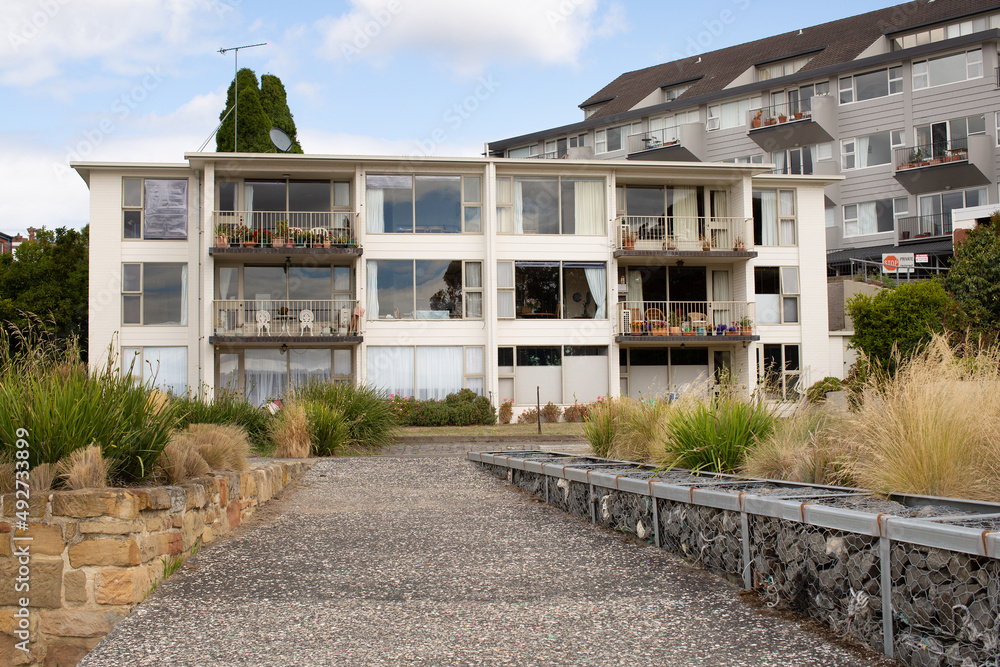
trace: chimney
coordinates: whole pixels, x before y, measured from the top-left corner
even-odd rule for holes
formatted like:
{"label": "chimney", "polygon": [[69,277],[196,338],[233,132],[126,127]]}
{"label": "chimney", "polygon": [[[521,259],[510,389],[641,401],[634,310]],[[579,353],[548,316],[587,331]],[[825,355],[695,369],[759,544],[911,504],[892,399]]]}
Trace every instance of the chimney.
{"label": "chimney", "polygon": [[27,230],[29,234],[29,240],[33,241],[34,239],[35,241],[35,236],[36,228],[30,226]]}

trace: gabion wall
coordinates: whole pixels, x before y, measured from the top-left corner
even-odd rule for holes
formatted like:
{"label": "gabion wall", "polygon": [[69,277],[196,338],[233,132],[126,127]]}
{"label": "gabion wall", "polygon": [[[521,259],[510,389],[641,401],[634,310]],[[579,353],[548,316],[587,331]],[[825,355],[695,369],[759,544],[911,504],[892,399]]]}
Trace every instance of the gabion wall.
{"label": "gabion wall", "polygon": [[[628,463],[536,452],[506,453],[495,458],[519,459],[523,466],[553,463],[555,471],[533,472],[481,460],[490,454],[469,454],[490,472],[574,516],[632,535],[753,589],[768,605],[796,610],[821,622],[842,637],[850,637],[917,667],[1000,667],[1000,559],[857,532],[814,525],[801,517],[773,516],[710,506],[687,500],[686,490],[707,488],[739,495],[741,508],[744,494],[788,500],[872,515],[877,526],[885,515],[945,522],[982,532],[984,546],[990,531],[1000,530],[1000,518],[948,507],[909,508],[862,492],[804,485],[790,486],[760,480],[740,481],[724,476],[697,476],[684,471],[658,471]],[[648,480],[678,486],[685,500],[656,497],[643,489]],[[586,469],[586,482],[568,478],[568,468]],[[628,478],[639,491],[614,489],[620,478]]]}

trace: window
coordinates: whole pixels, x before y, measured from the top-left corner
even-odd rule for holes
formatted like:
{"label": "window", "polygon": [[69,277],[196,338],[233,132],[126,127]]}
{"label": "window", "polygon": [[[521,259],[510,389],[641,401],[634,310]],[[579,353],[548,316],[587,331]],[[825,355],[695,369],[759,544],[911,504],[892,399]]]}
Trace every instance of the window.
{"label": "window", "polygon": [[905,144],[905,137],[902,130],[893,130],[855,138],[841,140],[841,152],[842,168],[846,170],[857,169],[890,164],[892,160],[892,150],[901,147]]}
{"label": "window", "polygon": [[[350,183],[325,180],[249,180],[244,180],[243,197],[243,208],[246,213],[245,223],[257,230],[275,231],[280,225],[303,230],[310,230],[317,227],[329,229],[350,229]],[[220,207],[229,203],[228,184],[220,184]],[[224,209],[220,209],[220,217],[224,222],[229,217]]]}
{"label": "window", "polygon": [[941,26],[931,29],[923,30],[892,38],[892,51],[900,50],[914,47],[920,45],[941,41],[986,30],[990,27],[990,17],[979,17]]}
{"label": "window", "polygon": [[[907,200],[904,196],[898,200],[888,199],[882,199],[843,206],[844,226],[844,236],[846,237],[887,232],[892,232],[894,228],[895,211],[900,205],[904,211],[907,206]],[[901,200],[901,204],[894,203]]]}
{"label": "window", "polygon": [[765,395],[768,399],[789,400],[795,399],[799,396],[800,360],[800,353],[799,346],[794,344],[766,344],[761,346],[758,359],[759,376],[764,389]]}
{"label": "window", "polygon": [[722,161],[727,162],[731,162],[741,164],[762,164],[764,161],[764,154],[756,154],[758,155],[742,156]]}
{"label": "window", "polygon": [[124,178],[122,206],[123,210],[123,239],[170,240],[187,240],[187,179],[152,179]]}
{"label": "window", "polygon": [[498,307],[498,317],[525,319],[607,319],[607,291],[605,262],[513,262],[513,272],[509,262],[498,262],[499,288],[510,294],[510,288],[505,286],[513,283],[513,299],[498,295],[498,299],[503,305]]}
{"label": "window", "polygon": [[922,89],[983,77],[983,61],[981,48],[921,61],[915,61],[912,66],[914,90]]}
{"label": "window", "polygon": [[569,234],[603,236],[605,232],[605,183],[603,179],[592,179],[561,177],[497,177],[498,203],[497,210],[499,234]]}
{"label": "window", "polygon": [[873,99],[902,92],[902,82],[901,65],[890,68],[862,74],[844,77],[839,79],[840,103],[845,104]]}
{"label": "window", "polygon": [[122,265],[122,323],[140,325],[187,325],[187,265],[182,263],[128,263]]}
{"label": "window", "polygon": [[949,151],[957,151],[961,156],[968,147],[968,136],[985,134],[985,115],[976,115],[946,121],[942,121],[916,127],[916,149],[913,156],[915,162],[917,158],[916,152],[920,153],[919,158],[939,158],[949,154]]}
{"label": "window", "polygon": [[[459,260],[369,260],[367,264],[367,311],[368,319],[417,319],[426,320],[461,319],[464,311],[466,317],[482,317],[482,297],[481,262],[463,262]],[[474,279],[476,283],[471,301],[463,312],[463,264],[465,276]]]}
{"label": "window", "polygon": [[959,190],[919,196],[918,201],[920,229],[916,230],[918,234],[942,235],[952,233],[952,210],[989,204],[987,187],[964,190]]}
{"label": "window", "polygon": [[797,267],[755,267],[756,318],[757,324],[799,323],[798,299],[799,289],[798,271]]}
{"label": "window", "polygon": [[390,395],[411,396],[421,400],[443,400],[450,394],[469,388],[482,396],[484,369],[484,348],[472,346],[369,346],[367,350],[368,384],[383,390]]}
{"label": "window", "polygon": [[481,179],[477,177],[467,177],[443,175],[370,175],[366,179],[366,201],[367,231],[371,233],[478,233],[482,231],[481,208]]}
{"label": "window", "polygon": [[317,348],[256,348],[237,353],[223,353],[219,355],[217,387],[219,391],[242,391],[247,401],[253,405],[260,406],[269,401],[282,398],[290,387],[298,387],[310,382],[319,381],[341,383],[349,382],[352,375],[353,356],[350,348],[321,349]]}
{"label": "window", "polygon": [[757,81],[764,81],[783,76],[787,76],[796,72],[803,68],[813,57],[802,57],[764,65],[757,66]]}
{"label": "window", "polygon": [[538,148],[537,144],[532,144],[532,145],[520,147],[512,149],[508,149],[507,154],[507,158],[525,158],[536,157],[538,154]]}
{"label": "window", "polygon": [[829,229],[829,228],[833,228],[836,226],[835,221],[835,207],[825,207],[825,227]]}
{"label": "window", "polygon": [[608,346],[541,346],[497,347],[497,358],[500,401],[511,399],[516,405],[534,405],[538,396],[543,403],[565,404],[573,401],[588,403],[608,394]]}
{"label": "window", "polygon": [[813,167],[815,147],[807,147],[803,148],[795,148],[772,153],[771,161],[776,165],[774,172],[780,174],[785,174],[808,175],[813,173]]}
{"label": "window", "polygon": [[707,131],[745,126],[749,109],[759,105],[759,99],[742,99],[708,107]]}
{"label": "window", "polygon": [[686,84],[682,85],[672,86],[662,88],[663,97],[662,100],[664,103],[673,101],[685,93],[690,88],[690,84]]}
{"label": "window", "polygon": [[796,241],[796,203],[794,190],[762,190],[754,189],[753,194],[753,206],[755,245],[775,246],[780,245],[794,245]]}
{"label": "window", "polygon": [[614,127],[596,130],[595,152],[600,153],[611,152],[621,150],[626,147],[626,137],[632,134],[637,134],[641,132],[641,123],[633,123]]}
{"label": "window", "polygon": [[131,370],[132,375],[141,381],[161,390],[178,396],[187,394],[188,388],[187,347],[123,347],[121,362],[123,371]]}

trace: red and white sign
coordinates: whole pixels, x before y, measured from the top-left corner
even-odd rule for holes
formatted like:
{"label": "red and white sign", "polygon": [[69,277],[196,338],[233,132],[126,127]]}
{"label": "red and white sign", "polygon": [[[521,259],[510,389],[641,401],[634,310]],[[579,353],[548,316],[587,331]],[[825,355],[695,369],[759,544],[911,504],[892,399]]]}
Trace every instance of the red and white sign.
{"label": "red and white sign", "polygon": [[882,272],[888,274],[893,274],[899,272],[904,273],[908,273],[915,267],[915,258],[913,253],[882,253]]}
{"label": "red and white sign", "polygon": [[924,264],[929,263],[929,258],[928,254],[915,254],[915,262],[920,264]]}

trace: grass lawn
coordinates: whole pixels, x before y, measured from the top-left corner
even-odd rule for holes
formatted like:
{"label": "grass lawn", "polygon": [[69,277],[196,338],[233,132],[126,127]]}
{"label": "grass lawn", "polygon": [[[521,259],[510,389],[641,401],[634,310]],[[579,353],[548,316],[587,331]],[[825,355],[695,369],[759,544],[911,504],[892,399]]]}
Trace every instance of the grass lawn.
{"label": "grass lawn", "polygon": [[[461,427],[453,426],[431,427],[401,427],[397,434],[402,437],[411,436],[455,436],[520,435],[529,436],[538,433],[537,424],[499,424],[491,426],[473,426]],[[559,422],[555,423],[542,423],[542,435],[571,435],[578,436],[583,440],[583,422]]]}

